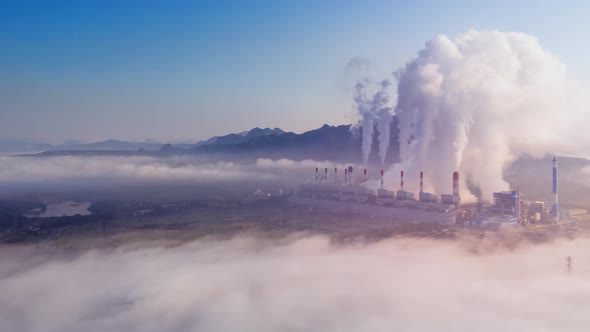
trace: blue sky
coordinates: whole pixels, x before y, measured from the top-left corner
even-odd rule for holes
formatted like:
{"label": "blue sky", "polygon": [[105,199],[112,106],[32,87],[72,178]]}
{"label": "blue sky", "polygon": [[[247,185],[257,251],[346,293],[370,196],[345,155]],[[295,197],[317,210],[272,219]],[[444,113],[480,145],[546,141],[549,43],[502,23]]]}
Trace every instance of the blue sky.
{"label": "blue sky", "polygon": [[112,138],[135,140],[196,140],[218,134],[245,130],[255,126],[276,127],[298,132],[329,124],[350,123],[352,111],[351,80],[346,74],[346,64],[353,55],[371,59],[376,77],[385,77],[414,57],[427,40],[438,34],[454,35],[472,28],[525,32],[538,37],[545,48],[558,55],[568,66],[573,77],[586,86],[590,86],[590,40],[589,3],[581,1],[413,1],[171,1],[31,1],[0,1],[0,136],[51,142],[75,139],[91,141]]}

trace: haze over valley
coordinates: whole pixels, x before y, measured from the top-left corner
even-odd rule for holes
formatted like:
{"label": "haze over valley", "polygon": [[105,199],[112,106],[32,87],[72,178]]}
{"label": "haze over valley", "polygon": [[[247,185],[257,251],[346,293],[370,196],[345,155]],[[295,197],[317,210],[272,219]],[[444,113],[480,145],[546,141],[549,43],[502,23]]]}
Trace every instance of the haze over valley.
{"label": "haze over valley", "polygon": [[395,1],[341,2],[220,1],[88,2],[10,2],[0,14],[0,117],[0,331],[18,332],[147,331],[589,331],[590,295],[590,131],[590,69],[584,31],[590,30],[587,3],[564,1],[559,3],[434,1],[418,4]]}

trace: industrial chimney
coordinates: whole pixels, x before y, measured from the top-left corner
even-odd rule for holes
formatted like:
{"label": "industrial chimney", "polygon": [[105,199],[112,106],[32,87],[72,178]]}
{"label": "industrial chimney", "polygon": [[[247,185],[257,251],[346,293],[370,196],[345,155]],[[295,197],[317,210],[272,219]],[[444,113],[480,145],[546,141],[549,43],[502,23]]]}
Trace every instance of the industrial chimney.
{"label": "industrial chimney", "polygon": [[384,170],[381,170],[380,173],[381,178],[380,179],[380,186],[382,190],[384,186]]}
{"label": "industrial chimney", "polygon": [[460,196],[459,191],[459,174],[458,172],[454,172],[453,175],[453,195],[456,196]]}
{"label": "industrial chimney", "polygon": [[554,156],[553,161],[553,177],[552,181],[553,187],[553,197],[552,216],[553,222],[558,222],[559,220],[558,203],[558,162],[556,158]]}
{"label": "industrial chimney", "polygon": [[421,170],[420,175],[420,193],[421,193],[425,192],[423,190],[423,173]]}
{"label": "industrial chimney", "polygon": [[326,182],[328,179],[328,169],[326,166],[325,170],[325,174],[324,179]]}
{"label": "industrial chimney", "polygon": [[453,175],[453,194],[455,201],[455,208],[457,209],[459,208],[460,200],[459,181],[459,174],[458,172],[454,172]]}
{"label": "industrial chimney", "polygon": [[319,182],[319,170],[317,166],[315,169],[316,173],[315,178],[316,182]]}
{"label": "industrial chimney", "polygon": [[367,182],[365,181],[369,180],[367,178],[367,169],[364,169],[364,176],[363,181]]}
{"label": "industrial chimney", "polygon": [[348,171],[345,167],[344,172],[344,182],[347,183],[348,181]]}
{"label": "industrial chimney", "polygon": [[404,172],[403,169],[400,173],[400,190],[404,191]]}
{"label": "industrial chimney", "polygon": [[516,217],[516,221],[519,225],[520,223],[520,186],[518,189],[513,192],[514,200],[514,216]]}

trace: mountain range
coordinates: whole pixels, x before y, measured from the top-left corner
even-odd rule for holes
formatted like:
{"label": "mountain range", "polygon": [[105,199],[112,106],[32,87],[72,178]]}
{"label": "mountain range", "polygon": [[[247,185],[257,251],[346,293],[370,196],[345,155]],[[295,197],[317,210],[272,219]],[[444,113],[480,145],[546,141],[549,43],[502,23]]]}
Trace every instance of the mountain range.
{"label": "mountain range", "polygon": [[[18,140],[7,138],[0,138],[0,152],[9,153],[24,153],[54,151],[135,151],[140,150],[155,151],[159,150],[166,144],[151,140],[140,142],[117,140],[113,139],[97,142],[85,143],[78,141],[71,141],[59,144],[34,143],[22,140]],[[213,144],[235,144],[244,142],[254,137],[274,134],[279,135],[286,133],[279,128],[272,129],[268,128],[261,129],[257,127],[251,130],[238,133],[234,133],[223,136],[216,136],[206,140],[200,141],[195,144],[187,143],[174,144],[175,147],[189,150],[197,146],[203,146]]]}
{"label": "mountain range", "polygon": [[256,127],[248,131],[244,131],[239,133],[232,133],[222,136],[215,136],[208,139],[200,141],[195,144],[174,144],[175,148],[190,149],[201,146],[216,145],[226,145],[237,144],[245,142],[255,137],[273,135],[280,136],[286,132],[279,128],[269,129],[271,128],[260,128]]}
{"label": "mountain range", "polygon": [[10,139],[4,139],[0,138],[0,153],[29,153],[49,151],[98,151],[102,150],[119,151],[135,151],[140,149],[158,151],[164,144],[149,140],[142,142],[125,141],[112,139],[98,142],[84,143],[76,141],[72,141],[61,144],[33,143],[27,141]]}
{"label": "mountain range", "polygon": [[[165,144],[154,142],[131,142],[112,140],[100,142],[81,144],[72,143],[53,146],[46,145],[45,151],[34,155],[37,156],[80,155],[86,156],[105,155],[133,155],[166,156],[186,154],[198,155],[210,159],[230,160],[261,158],[285,158],[297,160],[307,159],[324,160],[329,160],[337,162],[362,162],[361,138],[362,128],[353,128],[349,125],[330,126],[326,124],[319,128],[299,134],[291,132],[286,132],[279,128],[255,128],[248,131],[218,136],[192,144]],[[391,163],[399,160],[399,145],[397,141],[397,124],[394,117],[391,127],[391,137],[386,161]],[[369,164],[380,164],[378,153],[378,142],[374,138],[372,152],[369,158]]]}

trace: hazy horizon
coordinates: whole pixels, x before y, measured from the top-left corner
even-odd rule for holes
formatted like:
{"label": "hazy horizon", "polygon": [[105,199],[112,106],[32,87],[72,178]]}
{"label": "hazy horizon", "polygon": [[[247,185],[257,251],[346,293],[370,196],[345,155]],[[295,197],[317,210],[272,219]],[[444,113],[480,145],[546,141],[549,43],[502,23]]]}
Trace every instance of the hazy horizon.
{"label": "hazy horizon", "polygon": [[264,0],[77,1],[3,0],[0,15],[0,328],[9,332],[149,332],[470,331],[565,332],[590,331],[590,148],[590,47],[590,1],[558,1],[376,0],[360,1]]}
{"label": "hazy horizon", "polygon": [[[556,55],[569,69],[568,74],[583,85],[590,85],[590,65],[587,61],[586,35],[578,33],[590,28],[584,14],[590,8],[583,2],[538,3],[501,1],[488,4],[460,1],[439,3],[435,1],[413,4],[394,1],[374,1],[359,3],[325,2],[257,2],[246,4],[231,2],[156,2],[146,3],[43,1],[21,1],[7,4],[0,15],[0,39],[5,49],[0,55],[0,136],[38,142],[57,143],[69,140],[98,141],[109,139],[140,141],[152,139],[160,142],[198,140],[255,127],[279,127],[287,131],[301,132],[324,125],[354,122],[353,90],[354,80],[346,70],[350,59],[359,56],[370,60],[370,77],[394,79],[391,73],[413,59],[426,42],[441,34],[453,37],[470,29],[522,32],[538,38],[543,48]],[[503,12],[500,19],[489,12]],[[577,38],[562,38],[571,34]]]}
{"label": "hazy horizon", "polygon": [[296,134],[300,134],[312,130],[317,129],[324,125],[334,126],[347,125],[351,125],[351,123],[341,123],[333,124],[328,122],[317,127],[308,128],[301,131],[289,131],[279,127],[257,126],[236,131],[228,132],[220,132],[211,136],[195,139],[190,138],[173,140],[156,140],[148,137],[143,139],[133,140],[127,140],[116,137],[112,137],[96,140],[83,140],[75,138],[57,141],[46,141],[34,140],[12,137],[4,136],[0,135],[0,142],[4,141],[9,142],[24,142],[34,144],[48,144],[52,145],[71,144],[83,144],[100,142],[112,140],[140,143],[177,144],[194,144],[208,139],[214,137],[224,136],[230,134],[238,134],[243,132],[247,132],[256,128],[264,129],[266,128],[273,129],[278,128],[283,130],[286,132],[292,132]]}

